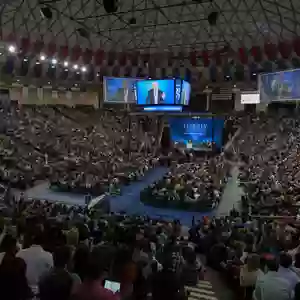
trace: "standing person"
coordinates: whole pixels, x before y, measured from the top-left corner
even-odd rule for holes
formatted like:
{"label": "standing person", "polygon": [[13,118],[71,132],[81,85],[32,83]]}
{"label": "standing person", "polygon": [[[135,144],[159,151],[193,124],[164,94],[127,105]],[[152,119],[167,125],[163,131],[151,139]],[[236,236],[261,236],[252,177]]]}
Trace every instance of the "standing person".
{"label": "standing person", "polygon": [[278,263],[276,258],[271,258],[266,261],[266,274],[257,279],[253,296],[253,300],[292,300],[292,297],[290,289],[290,284],[278,274]]}
{"label": "standing person", "polygon": [[158,82],[154,82],[152,83],[152,87],[148,92],[148,94],[146,100],[146,104],[162,104],[164,101],[165,97],[165,93],[159,89],[159,87]]}
{"label": "standing person", "polygon": [[247,262],[240,270],[240,286],[244,288],[244,299],[247,300],[252,300],[252,296],[255,286],[257,279],[261,276],[263,276],[263,272],[260,269],[260,257],[256,254],[252,254],[247,257]]}
{"label": "standing person", "polygon": [[101,264],[98,259],[91,255],[86,263],[86,276],[82,284],[79,285],[75,290],[71,299],[74,300],[119,300],[118,294],[111,291],[103,287],[103,269]]}
{"label": "standing person", "polygon": [[69,299],[72,289],[75,289],[77,284],[82,283],[78,275],[70,273],[67,268],[70,262],[71,258],[71,248],[67,246],[57,248],[53,255],[54,263],[54,268],[49,272],[40,280],[39,285],[39,296],[40,300],[51,300],[53,299],[58,300],[62,300]]}
{"label": "standing person", "polygon": [[51,253],[44,250],[42,246],[43,240],[43,232],[39,227],[34,234],[32,241],[32,245],[28,248],[20,250],[17,254],[17,257],[22,258],[25,262],[27,266],[26,272],[26,276],[28,281],[28,283],[32,290],[35,295],[38,290],[38,283],[41,277],[49,271],[53,266],[53,258]]}
{"label": "standing person", "polygon": [[2,261],[0,268],[0,281],[1,299],[6,300],[28,300],[32,298],[32,293],[27,281],[26,274],[26,266],[25,262],[21,258],[17,258],[12,256],[6,255]]}

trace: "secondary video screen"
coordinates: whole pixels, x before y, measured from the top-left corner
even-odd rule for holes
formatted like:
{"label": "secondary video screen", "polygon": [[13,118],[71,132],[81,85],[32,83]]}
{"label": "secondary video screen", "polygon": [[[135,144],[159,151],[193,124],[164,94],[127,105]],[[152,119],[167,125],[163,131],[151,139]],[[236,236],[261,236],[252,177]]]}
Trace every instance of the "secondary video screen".
{"label": "secondary video screen", "polygon": [[146,80],[137,82],[137,103],[140,105],[169,105],[174,104],[175,90],[175,84],[173,79],[168,79],[164,80]]}
{"label": "secondary video screen", "polygon": [[137,99],[136,86],[137,78],[121,78],[109,77],[105,77],[103,82],[104,94],[104,102],[109,103],[136,103]]}
{"label": "secondary video screen", "polygon": [[182,85],[181,100],[181,104],[184,105],[189,105],[190,98],[191,92],[191,86],[189,82],[185,81],[183,81]]}

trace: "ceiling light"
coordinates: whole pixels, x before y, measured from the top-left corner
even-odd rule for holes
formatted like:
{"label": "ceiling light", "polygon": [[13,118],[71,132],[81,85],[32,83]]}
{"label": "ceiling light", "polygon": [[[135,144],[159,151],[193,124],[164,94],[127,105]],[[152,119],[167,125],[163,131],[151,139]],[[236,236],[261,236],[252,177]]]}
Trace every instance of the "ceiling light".
{"label": "ceiling light", "polygon": [[86,67],[82,67],[81,70],[82,72],[86,72],[87,70],[87,68]]}
{"label": "ceiling light", "polygon": [[65,72],[68,72],[68,69],[64,69]]}
{"label": "ceiling light", "polygon": [[78,69],[78,65],[74,65],[73,67],[76,71]]}
{"label": "ceiling light", "polygon": [[45,55],[41,55],[40,58],[41,61],[45,61],[46,60],[46,56]]}
{"label": "ceiling light", "polygon": [[8,51],[11,53],[15,53],[16,51],[16,50],[15,46],[12,45],[8,47]]}
{"label": "ceiling light", "polygon": [[29,60],[26,58],[24,58],[23,61],[26,62]]}
{"label": "ceiling light", "polygon": [[41,63],[38,61],[37,60],[36,65],[39,65]]}
{"label": "ceiling light", "polygon": [[64,63],[64,67],[67,67],[68,66],[68,62],[66,60]]}
{"label": "ceiling light", "polygon": [[53,65],[57,64],[57,59],[52,59],[51,63],[52,61],[52,64],[55,64]]}

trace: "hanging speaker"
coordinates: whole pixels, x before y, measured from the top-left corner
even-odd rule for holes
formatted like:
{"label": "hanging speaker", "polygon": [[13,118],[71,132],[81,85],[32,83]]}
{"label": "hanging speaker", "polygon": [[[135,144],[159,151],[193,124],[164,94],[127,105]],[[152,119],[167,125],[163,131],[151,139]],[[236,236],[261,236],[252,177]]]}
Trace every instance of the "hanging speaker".
{"label": "hanging speaker", "polygon": [[118,9],[118,0],[103,0],[103,4],[104,8],[107,13],[116,13]]}
{"label": "hanging speaker", "polygon": [[211,12],[208,16],[207,18],[208,20],[209,25],[214,26],[216,25],[218,19],[219,13],[215,11],[213,12]]}

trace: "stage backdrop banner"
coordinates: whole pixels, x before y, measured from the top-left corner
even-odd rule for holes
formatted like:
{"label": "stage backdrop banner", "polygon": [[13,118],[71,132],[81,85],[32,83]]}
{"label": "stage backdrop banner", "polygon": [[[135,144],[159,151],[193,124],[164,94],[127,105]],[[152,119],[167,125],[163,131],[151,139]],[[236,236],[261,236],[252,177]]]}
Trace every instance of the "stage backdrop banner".
{"label": "stage backdrop banner", "polygon": [[300,100],[300,69],[296,69],[294,70],[284,71],[272,73],[260,74],[258,84],[260,96],[260,103],[270,103],[276,101],[291,101]]}
{"label": "stage backdrop banner", "polygon": [[259,104],[260,102],[260,96],[259,92],[255,92],[251,93],[247,92],[248,93],[242,93],[241,96],[241,104]]}
{"label": "stage backdrop banner", "polygon": [[104,77],[103,80],[103,90],[104,102],[107,103],[136,103],[137,101],[137,96],[136,85],[137,81],[142,79],[136,78],[128,78],[108,77]]}
{"label": "stage backdrop banner", "polygon": [[170,117],[169,121],[171,136],[173,142],[181,143],[187,145],[187,149],[190,143],[192,148],[196,150],[201,147],[201,145],[214,142],[218,148],[222,147],[223,136],[224,120],[223,118],[205,117],[181,117]]}

